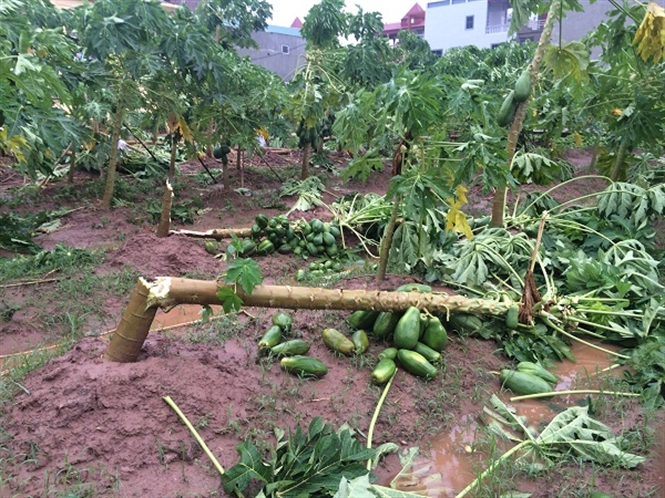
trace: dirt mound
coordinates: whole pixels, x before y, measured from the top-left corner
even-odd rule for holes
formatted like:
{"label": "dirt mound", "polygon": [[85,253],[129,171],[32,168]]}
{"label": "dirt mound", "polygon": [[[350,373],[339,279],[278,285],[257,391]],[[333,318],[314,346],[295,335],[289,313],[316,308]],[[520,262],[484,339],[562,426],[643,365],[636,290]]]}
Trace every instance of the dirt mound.
{"label": "dirt mound", "polygon": [[[346,423],[365,434],[382,389],[369,386],[369,367],[360,357],[353,359],[332,355],[320,341],[321,320],[315,311],[298,311],[294,316],[298,335],[312,342],[311,355],[322,359],[330,371],[322,381],[307,381],[283,373],[276,362],[259,361],[255,338],[268,326],[270,313],[251,309],[257,315],[239,326],[241,334],[221,341],[224,345],[196,344],[151,333],[138,362],[130,364],[112,363],[101,358],[106,343],[98,338],[85,338],[71,351],[30,374],[21,382],[24,389],[7,412],[7,440],[0,442],[12,452],[10,473],[15,476],[10,495],[35,496],[46,488],[57,489],[80,482],[83,489],[93,489],[97,496],[174,496],[175,490],[206,496],[219,492],[220,478],[178,417],[161,398],[170,395],[197,429],[223,467],[227,468],[237,463],[236,445],[247,438],[264,445],[273,441],[273,429],[306,426],[315,415],[336,426]],[[473,409],[469,400],[456,399],[439,408],[432,405],[434,393],[447,385],[446,377],[428,383],[405,374],[396,379],[375,430],[374,444],[393,441],[403,445],[416,445],[432,431],[437,432],[448,417]],[[453,346],[448,353],[450,364],[462,364],[461,358],[471,353],[480,360],[469,363],[459,378],[468,387],[477,382],[475,367],[496,368],[489,343],[473,341],[460,350]],[[400,467],[396,455],[390,455],[376,473],[384,484]],[[195,341],[225,326],[211,323],[198,329],[188,339]],[[331,312],[327,318],[329,323],[339,322],[343,315]],[[442,414],[440,421],[432,416],[433,411]]]}
{"label": "dirt mound", "polygon": [[144,277],[151,278],[159,276],[180,276],[193,273],[207,275],[212,278],[220,274],[220,262],[206,252],[201,241],[182,235],[174,235],[164,238],[158,238],[153,232],[142,232],[128,238],[120,249],[109,254],[106,262],[112,267],[121,267],[126,265],[136,268]]}

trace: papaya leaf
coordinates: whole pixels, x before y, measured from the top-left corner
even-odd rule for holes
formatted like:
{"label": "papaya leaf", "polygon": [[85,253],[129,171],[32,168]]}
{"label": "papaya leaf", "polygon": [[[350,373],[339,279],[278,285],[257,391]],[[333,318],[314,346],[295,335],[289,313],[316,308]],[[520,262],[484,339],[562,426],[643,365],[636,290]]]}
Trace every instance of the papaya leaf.
{"label": "papaya leaf", "polygon": [[340,482],[339,488],[333,498],[411,498],[422,497],[422,495],[414,493],[402,491],[382,486],[370,484],[368,475],[364,475],[348,481],[344,476]]}
{"label": "papaya leaf", "polygon": [[572,406],[555,417],[542,432],[534,444],[551,456],[565,456],[570,450],[583,459],[604,465],[617,465],[627,468],[632,468],[645,461],[644,457],[628,453],[620,448],[621,440],[614,435],[607,426],[588,416],[588,407]]}
{"label": "papaya leaf", "polygon": [[665,39],[662,34],[665,30],[665,9],[653,1],[650,1],[647,7],[645,15],[635,34],[632,44],[637,44],[637,51],[641,58],[646,61],[653,57],[653,63],[657,64],[661,59],[665,59]]}
{"label": "papaya leaf", "polygon": [[225,279],[225,284],[238,284],[246,294],[250,294],[255,286],[260,284],[263,280],[258,264],[254,260],[247,258],[243,259],[241,258],[235,260],[229,264]]}
{"label": "papaya leaf", "polygon": [[579,83],[584,77],[590,61],[590,56],[588,48],[581,41],[574,41],[562,46],[554,45],[547,46],[543,60],[543,65],[552,72],[553,76],[558,79],[562,79],[569,76]]}
{"label": "papaya leaf", "polygon": [[[266,461],[256,460],[254,453],[245,451],[246,443],[241,444],[238,448],[242,460],[226,473],[232,477],[226,478],[225,490],[233,489],[233,484],[237,484],[237,490],[241,492],[253,478],[265,483],[261,491],[265,497],[294,498],[308,496],[331,496],[337,491],[339,496],[350,496],[350,489],[361,489],[358,485],[348,486],[356,477],[369,475],[365,461],[376,456],[376,450],[367,448],[354,438],[348,428],[343,428],[337,431],[317,417],[311,422],[306,433],[299,427],[286,439],[283,431],[276,431],[277,443],[269,453]],[[346,479],[346,484],[339,482],[342,477]]]}
{"label": "papaya leaf", "polygon": [[271,468],[263,463],[258,449],[251,442],[244,442],[237,446],[237,450],[240,456],[240,461],[221,476],[222,482],[224,489],[228,494],[236,490],[241,491],[247,487],[252,479],[257,479],[266,483],[270,473]]}
{"label": "papaya leaf", "polygon": [[[533,430],[527,427],[524,419],[515,415],[513,410],[503,403],[494,395],[491,400],[494,410],[485,409],[485,412],[498,422],[512,429],[520,429],[529,439],[523,441],[518,445],[526,450],[518,460],[532,454],[541,458],[545,457],[552,462],[567,457],[571,452],[584,460],[604,465],[616,465],[626,468],[632,468],[645,461],[643,457],[626,452],[621,449],[622,442],[620,438],[616,437],[607,426],[592,418],[588,414],[588,407],[572,406],[554,417],[538,436],[532,435]],[[511,448],[501,459],[514,452]]]}

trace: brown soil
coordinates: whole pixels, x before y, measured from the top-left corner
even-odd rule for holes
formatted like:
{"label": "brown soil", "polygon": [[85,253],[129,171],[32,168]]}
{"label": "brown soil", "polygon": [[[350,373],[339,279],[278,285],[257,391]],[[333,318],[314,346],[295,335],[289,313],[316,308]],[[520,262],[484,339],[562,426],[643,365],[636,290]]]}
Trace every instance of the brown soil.
{"label": "brown soil", "polygon": [[[225,469],[237,462],[236,444],[249,439],[264,449],[273,439],[273,429],[306,426],[315,415],[336,426],[347,423],[364,438],[381,390],[368,382],[371,360],[381,349],[381,344],[372,344],[368,357],[351,359],[331,354],[320,341],[321,330],[329,325],[347,331],[344,312],[294,310],[294,335],[312,342],[310,354],[325,361],[330,371],[321,381],[303,380],[283,373],[278,365],[258,356],[255,342],[268,327],[274,310],[249,308],[235,317],[151,333],[137,363],[117,364],[101,359],[109,337],[104,331],[116,325],[129,296],[108,294],[103,301],[103,313],[89,320],[73,348],[22,378],[10,405],[3,407],[0,425],[0,496],[62,496],[58,490],[70,490],[72,496],[161,497],[165,496],[224,496],[217,472],[182,423],[161,397],[170,396],[194,425]],[[21,211],[67,206],[80,209],[65,217],[62,229],[35,238],[47,250],[59,243],[78,248],[104,248],[105,257],[96,274],[109,275],[125,270],[144,276],[189,276],[213,279],[224,271],[226,263],[205,252],[202,241],[182,236],[156,239],[153,225],[142,219],[132,206],[102,212],[92,197],[74,200],[57,196],[66,185],[54,184]],[[428,384],[402,372],[394,382],[374,434],[375,445],[392,440],[404,448],[418,445],[426,449],[431,438],[482,412],[488,396],[498,388],[491,372],[500,369],[506,362],[493,342],[454,337],[446,350],[444,373]],[[250,189],[251,196],[235,191],[240,185],[236,169],[231,169],[231,189],[200,186],[186,175],[181,196],[201,199],[204,209],[189,230],[248,226],[257,213],[278,214],[276,190],[280,183],[261,161],[249,161],[243,184]],[[38,298],[55,287],[54,281],[1,290],[1,300],[21,306],[8,321],[0,323],[0,351],[4,354],[26,350],[59,337],[39,320],[45,304]],[[664,480],[662,449],[650,448],[648,463],[631,472],[603,471],[595,477],[595,486],[619,496],[645,496]],[[572,463],[549,474],[543,481],[526,479],[520,485],[535,497],[574,496],[591,477],[586,469]],[[289,255],[258,258],[266,283],[293,284],[292,275],[304,263]],[[329,174],[328,190],[339,195],[350,192],[385,192],[389,171],[374,175],[368,184],[345,183]],[[299,162],[297,155],[268,154],[267,160],[284,180]],[[397,456],[389,455],[375,472],[379,481],[387,484],[400,468]],[[599,184],[595,179],[556,191],[565,199],[597,189]],[[23,180],[5,169],[0,176],[0,199]],[[375,288],[372,278],[359,276],[336,283],[339,288]],[[638,404],[627,405],[623,429],[642,422]],[[391,274],[382,287],[390,288],[412,279]],[[182,166],[182,172],[193,175],[203,171],[197,161]],[[488,200],[478,195],[473,202],[475,210],[487,211]],[[578,153],[571,157],[578,167],[586,166],[588,155]],[[91,175],[81,174],[75,180],[80,187],[95,181]],[[326,218],[326,210],[320,208],[301,216]],[[557,476],[565,476],[568,487],[556,485]]]}

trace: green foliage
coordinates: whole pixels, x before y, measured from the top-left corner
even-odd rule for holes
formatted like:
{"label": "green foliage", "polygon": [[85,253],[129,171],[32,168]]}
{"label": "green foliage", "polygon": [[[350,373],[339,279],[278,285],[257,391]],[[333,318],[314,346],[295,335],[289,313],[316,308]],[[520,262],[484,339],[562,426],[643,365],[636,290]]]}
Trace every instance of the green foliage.
{"label": "green foliage", "polygon": [[639,346],[632,351],[630,359],[625,362],[635,370],[631,371],[626,371],[624,375],[627,382],[643,390],[642,395],[646,406],[657,408],[665,404],[665,336],[662,330],[660,334],[654,336],[653,339]]}
{"label": "green foliage", "polygon": [[0,258],[0,281],[4,282],[18,279],[31,278],[37,278],[55,270],[62,270],[87,267],[100,262],[103,253],[68,247],[58,243],[52,250],[42,250],[32,255],[23,255],[12,258]]}
{"label": "green foliage", "polygon": [[648,189],[629,183],[617,182],[612,184],[603,192],[599,196],[597,207],[599,216],[606,218],[616,214],[623,219],[629,219],[637,226],[643,226],[647,224],[650,217],[665,214],[665,184],[657,185]]}
{"label": "green foliage", "polygon": [[513,158],[511,169],[511,173],[520,184],[534,183],[538,185],[550,185],[554,180],[562,181],[569,180],[572,176],[572,168],[570,164],[560,160],[556,161],[550,159],[544,155],[534,152],[517,151]]}
{"label": "green foliage", "polygon": [[342,478],[351,479],[368,474],[365,462],[376,455],[377,450],[367,448],[355,439],[347,427],[335,432],[332,427],[317,417],[312,420],[306,433],[299,427],[287,438],[282,430],[275,429],[277,441],[274,448],[270,451],[268,460],[264,461],[256,447],[249,441],[241,443],[237,448],[240,458],[239,462],[222,475],[222,483],[227,493],[244,491],[252,480],[258,481],[262,486],[261,496],[292,498],[303,496],[332,496],[337,490]]}
{"label": "green foliage", "polygon": [[[250,295],[256,285],[260,285],[263,280],[258,264],[254,260],[238,258],[233,260],[229,265],[226,273],[224,279],[225,284],[230,285],[240,286],[245,294]],[[222,304],[225,313],[237,312],[241,307],[243,302],[234,290],[228,287],[218,287],[217,297]]]}
{"label": "green foliage", "polygon": [[67,208],[55,211],[42,211],[33,214],[21,215],[17,213],[11,212],[4,214],[0,214],[0,248],[12,251],[29,252],[38,252],[40,248],[32,239],[38,229],[43,225],[46,229],[48,224],[55,222],[68,213]]}
{"label": "green foliage", "polygon": [[254,32],[266,30],[268,20],[272,14],[272,7],[270,3],[264,0],[235,0],[231,1],[217,0],[204,0],[197,5],[196,14],[208,29],[215,32],[219,42],[226,48],[236,46],[244,48],[256,46],[251,36]]}
{"label": "green foliage", "polygon": [[321,180],[317,176],[313,176],[301,181],[290,179],[285,182],[280,189],[280,197],[298,195],[298,199],[289,212],[296,210],[301,211],[306,211],[322,204],[321,195],[325,188]]}
{"label": "green foliage", "polygon": [[[632,454],[623,450],[621,438],[614,435],[610,428],[589,416],[587,407],[573,406],[555,416],[538,435],[525,418],[517,416],[514,409],[504,404],[495,394],[491,398],[492,408],[485,408],[485,412],[493,419],[489,427],[493,432],[508,440],[515,440],[513,433],[507,430],[518,431],[525,439],[518,445],[525,453],[518,459],[526,463],[527,457],[531,457],[531,461],[542,460],[547,464],[553,465],[572,454],[584,461],[594,462],[603,465],[611,465],[631,469],[645,461],[644,457]],[[499,459],[503,459],[516,452],[514,447]]]}
{"label": "green foliage", "polygon": [[343,12],[344,6],[344,0],[322,0],[319,3],[314,5],[305,16],[301,30],[301,34],[307,41],[311,48],[322,49],[329,49],[339,47],[339,37],[343,37],[347,34],[348,28],[348,16]]}
{"label": "green foliage", "polygon": [[229,264],[225,278],[225,284],[238,284],[243,290],[243,292],[249,295],[257,284],[258,286],[263,280],[258,264],[253,259],[237,259]]}

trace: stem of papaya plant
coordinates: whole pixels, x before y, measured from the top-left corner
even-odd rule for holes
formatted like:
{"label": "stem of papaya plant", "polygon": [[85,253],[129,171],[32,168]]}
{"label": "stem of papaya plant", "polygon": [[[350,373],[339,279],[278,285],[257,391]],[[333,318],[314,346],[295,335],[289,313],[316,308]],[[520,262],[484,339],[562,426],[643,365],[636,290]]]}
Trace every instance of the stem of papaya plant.
{"label": "stem of papaya plant", "polygon": [[458,494],[457,494],[455,498],[462,498],[465,496],[477,486],[478,486],[483,479],[488,475],[492,473],[496,467],[500,464],[500,462],[508,458],[521,449],[532,442],[529,440],[525,440],[515,446],[500,457],[496,460],[484,471],[470,484],[463,490]]}
{"label": "stem of papaya plant", "polygon": [[[384,402],[387,396],[389,390],[397,372],[397,369],[395,371],[386,385],[378,402],[369,426],[367,438],[367,448],[371,449],[372,445],[372,441],[374,429],[381,409]],[[367,463],[367,470],[371,471],[372,463],[372,459],[370,458]]]}
{"label": "stem of papaya plant", "polygon": [[391,246],[399,209],[402,199],[402,194],[397,194],[389,222],[385,229],[381,244],[379,265],[377,273],[377,282],[381,282],[385,279]]}
{"label": "stem of papaya plant", "polygon": [[631,397],[638,397],[642,394],[637,393],[597,390],[586,389],[584,390],[579,390],[557,391],[512,397],[510,399],[511,402],[548,397],[564,395],[589,394],[598,394]]}
{"label": "stem of papaya plant", "polygon": [[603,352],[607,354],[615,356],[619,358],[625,359],[629,359],[631,357],[606,349],[601,347],[583,340],[567,332],[560,327],[554,324],[547,315],[543,314],[542,313],[541,317],[546,324],[563,335],[571,339]]}
{"label": "stem of papaya plant", "polygon": [[187,427],[203,450],[210,459],[221,476],[226,472],[207,446],[196,430],[175,403],[169,396],[164,396],[162,399],[172,408]]}

